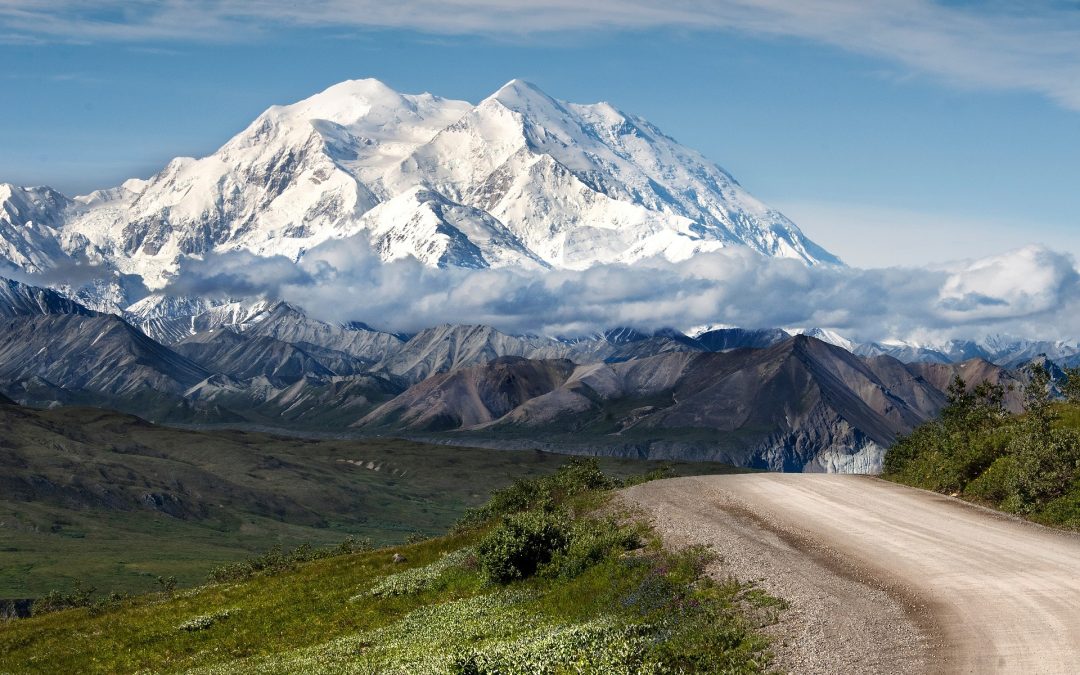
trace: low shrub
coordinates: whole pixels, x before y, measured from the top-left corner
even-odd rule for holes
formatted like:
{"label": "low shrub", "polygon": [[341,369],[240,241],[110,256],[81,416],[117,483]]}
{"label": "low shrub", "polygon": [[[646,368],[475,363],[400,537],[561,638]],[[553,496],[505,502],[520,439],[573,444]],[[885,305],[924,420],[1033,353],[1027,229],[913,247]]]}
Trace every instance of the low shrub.
{"label": "low shrub", "polygon": [[642,527],[636,524],[624,525],[611,518],[581,518],[574,521],[568,532],[567,543],[563,548],[554,552],[548,566],[552,575],[567,578],[575,577],[612,554],[637,548],[642,545],[644,533]]}
{"label": "low shrub", "polygon": [[92,587],[84,587],[81,579],[75,579],[71,590],[66,592],[54,589],[45,596],[36,600],[32,607],[32,613],[36,615],[76,608],[91,607],[95,602],[93,595],[96,589]]}
{"label": "low shrub", "polygon": [[229,618],[234,610],[224,610],[213,614],[197,616],[177,626],[177,630],[188,632],[196,632],[208,629],[214,625],[223,621]]}
{"label": "low shrub", "polygon": [[475,528],[485,524],[498,517],[560,503],[571,497],[591,490],[606,490],[621,486],[620,482],[604,474],[595,458],[572,458],[550,475],[529,479],[519,479],[507,487],[493,492],[488,502],[480,507],[468,509],[454,528],[458,532]]}
{"label": "low shrub", "polygon": [[1010,476],[1015,472],[1016,458],[1011,455],[1005,455],[998,458],[977,478],[968,484],[965,491],[966,495],[982,501],[990,502],[995,504],[1003,502],[1009,495],[1008,481]]}
{"label": "low shrub", "polygon": [[290,551],[283,552],[280,545],[263,554],[212,569],[207,577],[214,583],[240,581],[261,573],[274,573],[286,571],[293,568],[299,563],[372,550],[373,546],[370,539],[350,537],[335,546],[317,549],[308,544],[303,544]]}
{"label": "low shrub", "polygon": [[364,597],[388,597],[410,595],[438,588],[438,584],[447,572],[455,568],[466,566],[476,555],[471,548],[463,548],[444,555],[438,560],[428,565],[410,569],[383,577],[365,594],[354,596],[353,600],[358,600]]}
{"label": "low shrub", "polygon": [[530,577],[551,560],[555,554],[564,550],[570,542],[569,532],[563,523],[567,518],[565,514],[549,510],[539,509],[531,511],[504,516],[502,522],[482,539],[477,546],[477,555],[481,568],[488,579],[496,583],[504,584],[514,580]]}

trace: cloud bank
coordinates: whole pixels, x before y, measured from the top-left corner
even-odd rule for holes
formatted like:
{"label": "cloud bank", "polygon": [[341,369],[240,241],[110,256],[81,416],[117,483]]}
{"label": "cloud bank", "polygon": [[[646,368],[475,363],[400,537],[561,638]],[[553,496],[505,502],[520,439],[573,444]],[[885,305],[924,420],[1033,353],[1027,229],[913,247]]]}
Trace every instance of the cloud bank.
{"label": "cloud bank", "polygon": [[78,0],[0,0],[0,41],[27,42],[55,40],[90,41],[230,40],[246,39],[287,27],[400,28],[443,34],[514,36],[576,30],[631,30],[655,28],[738,31],[760,36],[799,38],[887,60],[965,86],[1023,90],[1044,95],[1069,108],[1080,111],[1080,10],[1075,3],[1052,0],[1032,0],[1021,3],[960,3],[926,0],[717,0],[702,2],[698,0],[593,0],[587,3],[558,0],[334,0],[319,2],[308,0],[103,0],[89,4]]}
{"label": "cloud bank", "polygon": [[651,329],[718,323],[746,327],[828,327],[861,341],[897,338],[926,341],[1003,332],[1034,338],[1067,339],[1080,335],[1080,276],[1072,257],[1035,245],[997,256],[928,268],[861,269],[806,266],[797,261],[767,258],[738,247],[698,256],[680,263],[655,258],[632,265],[602,265],[582,271],[529,271],[508,268],[479,270],[429,268],[410,258],[383,264],[362,236],[325,243],[310,250],[299,264],[283,258],[261,258],[245,252],[229,252],[186,261],[166,292],[177,294],[263,295],[291,301],[318,318],[341,322],[357,320],[385,330],[413,331],[441,323],[481,323],[512,332],[574,337],[617,326]]}

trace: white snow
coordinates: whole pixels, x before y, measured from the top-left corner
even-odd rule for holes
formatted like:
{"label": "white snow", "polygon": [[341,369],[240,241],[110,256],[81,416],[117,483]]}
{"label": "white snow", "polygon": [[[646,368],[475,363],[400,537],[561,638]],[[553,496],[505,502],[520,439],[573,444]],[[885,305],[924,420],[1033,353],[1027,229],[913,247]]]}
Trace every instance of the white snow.
{"label": "white snow", "polygon": [[[428,265],[476,267],[521,266],[584,269],[601,263],[631,263],[656,255],[680,262],[700,252],[744,245],[764,255],[797,258],[809,264],[840,262],[804,237],[792,222],[752,197],[726,172],[649,124],[606,103],[579,105],[555,100],[527,82],[513,80],[476,105],[425,94],[403,95],[371,79],[346,81],[292,105],[271,107],[212,155],[202,158],[176,158],[151,179],[130,179],[118,187],[69,200],[52,191],[35,193],[0,185],[0,255],[21,267],[43,269],[74,254],[142,278],[151,291],[164,287],[184,257],[243,249],[261,256],[282,255],[294,260],[326,240],[367,233],[384,261],[413,257]],[[106,304],[117,304],[115,288]]]}

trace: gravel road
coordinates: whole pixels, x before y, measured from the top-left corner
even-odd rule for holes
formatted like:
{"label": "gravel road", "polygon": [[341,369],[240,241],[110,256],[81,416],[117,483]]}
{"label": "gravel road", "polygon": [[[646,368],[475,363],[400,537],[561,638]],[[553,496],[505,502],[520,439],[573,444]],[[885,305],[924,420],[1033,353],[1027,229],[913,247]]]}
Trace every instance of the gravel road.
{"label": "gravel road", "polygon": [[648,516],[669,545],[709,544],[721,555],[714,573],[755,582],[791,604],[780,623],[773,627],[778,666],[791,673],[1080,673],[1080,537],[1033,525],[943,496],[864,476],[807,474],[746,474],[672,479],[648,483],[623,491],[624,501]]}

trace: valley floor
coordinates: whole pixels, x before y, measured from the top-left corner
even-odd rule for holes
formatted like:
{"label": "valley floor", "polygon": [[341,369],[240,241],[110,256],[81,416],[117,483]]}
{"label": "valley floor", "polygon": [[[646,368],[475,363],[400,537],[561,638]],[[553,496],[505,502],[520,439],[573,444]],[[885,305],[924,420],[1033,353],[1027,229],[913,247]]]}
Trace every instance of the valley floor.
{"label": "valley floor", "polygon": [[776,627],[777,666],[788,671],[806,673],[846,672],[1069,673],[1080,658],[1080,583],[1080,537],[1035,525],[951,498],[866,477],[829,475],[756,474],[672,479],[644,484],[627,490],[623,498],[646,513],[669,544],[711,544],[724,562],[723,572],[760,580],[764,589],[789,601],[791,608]]}

